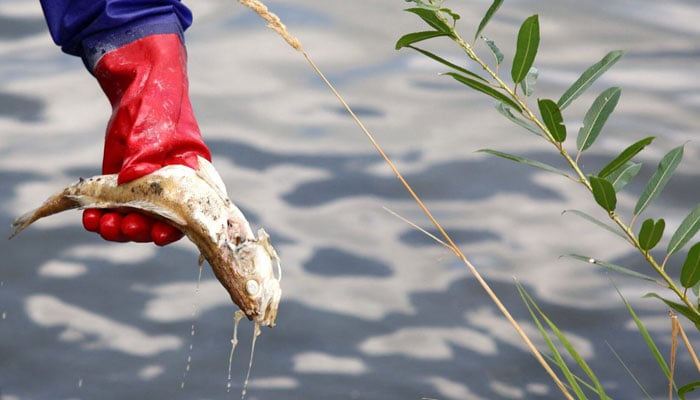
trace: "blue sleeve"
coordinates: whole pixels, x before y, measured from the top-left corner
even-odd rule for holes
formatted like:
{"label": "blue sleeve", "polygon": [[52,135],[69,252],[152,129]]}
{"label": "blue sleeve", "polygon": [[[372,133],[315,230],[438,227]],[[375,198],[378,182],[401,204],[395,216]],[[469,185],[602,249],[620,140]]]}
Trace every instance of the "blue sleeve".
{"label": "blue sleeve", "polygon": [[163,33],[177,33],[182,38],[183,31],[192,24],[192,15],[189,9],[178,0],[41,0],[41,5],[52,37],[56,44],[60,46],[65,53],[82,57],[89,70],[104,53],[149,35]]}

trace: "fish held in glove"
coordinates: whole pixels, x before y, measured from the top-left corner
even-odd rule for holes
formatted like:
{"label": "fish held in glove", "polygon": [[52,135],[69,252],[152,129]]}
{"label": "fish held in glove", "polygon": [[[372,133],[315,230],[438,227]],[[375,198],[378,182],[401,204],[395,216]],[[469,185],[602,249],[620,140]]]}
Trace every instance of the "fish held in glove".
{"label": "fish held in glove", "polygon": [[181,230],[198,248],[201,253],[200,264],[205,258],[212,268],[215,275],[230,295],[232,300],[245,314],[247,318],[263,326],[274,326],[281,295],[280,281],[281,271],[279,259],[266,232],[261,228],[256,237],[243,214],[228,197],[225,186],[218,173],[208,161],[200,157],[198,171],[182,165],[169,165],[133,181],[117,184],[117,174],[101,175],[81,180],[48,198],[42,206],[19,217],[12,224],[15,229],[12,238],[38,219],[70,209],[81,208],[133,209],[166,221]]}

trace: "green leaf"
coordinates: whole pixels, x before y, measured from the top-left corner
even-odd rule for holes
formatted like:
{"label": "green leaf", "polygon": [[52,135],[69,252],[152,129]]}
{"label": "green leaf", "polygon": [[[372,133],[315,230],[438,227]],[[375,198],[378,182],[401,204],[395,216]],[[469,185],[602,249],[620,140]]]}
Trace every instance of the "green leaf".
{"label": "green leaf", "polygon": [[641,297],[646,298],[656,298],[660,300],[666,304],[666,305],[675,310],[692,322],[697,326],[700,326],[700,316],[694,312],[684,304],[677,303],[666,299],[662,297],[655,293],[648,293]]}
{"label": "green leaf", "polygon": [[504,58],[503,54],[497,46],[494,41],[484,36],[482,36],[482,38],[485,42],[491,51],[495,58],[497,67],[498,65],[499,67]]}
{"label": "green leaf", "polygon": [[538,106],[544,123],[547,128],[555,141],[562,143],[566,138],[566,128],[563,122],[563,118],[559,109],[554,101],[547,99],[538,99]]}
{"label": "green leaf", "polygon": [[539,28],[538,15],[536,14],[527,18],[521,26],[518,34],[516,52],[514,56],[511,72],[511,76],[515,84],[519,83],[524,79],[534,62],[538,48],[540,39],[539,32]]}
{"label": "green leaf", "polygon": [[629,240],[628,239],[623,232],[616,228],[609,225],[582,211],[573,209],[571,210],[566,210],[561,214],[567,213],[571,213],[589,221],[590,222],[618,236],[625,240]]}
{"label": "green leaf", "polygon": [[655,293],[649,293],[641,297],[646,298],[657,298],[663,302],[672,309],[676,311],[682,315],[695,325],[696,329],[700,330],[700,317],[694,311],[684,304],[679,303],[668,300],[662,297]]}
{"label": "green leaf", "polygon": [[644,189],[635,207],[634,212],[635,216],[641,214],[646,208],[660,193],[666,185],[682,159],[684,146],[682,145],[673,149],[662,158],[655,173],[651,178]]}
{"label": "green leaf", "polygon": [[494,155],[503,158],[546,171],[569,177],[567,173],[561,170],[543,163],[533,160],[490,149],[481,149],[477,152],[481,152]]}
{"label": "green leaf", "polygon": [[447,36],[449,35],[445,33],[437,31],[424,31],[420,32],[416,32],[407,34],[401,37],[397,42],[394,49],[398,50],[402,48],[421,41],[436,37]]}
{"label": "green leaf", "polygon": [[579,131],[577,139],[577,149],[581,152],[590,147],[599,135],[605,123],[610,115],[613,111],[619,99],[621,92],[620,88],[616,87],[612,87],[604,91],[596,98],[584,117],[582,128]]}
{"label": "green leaf", "polygon": [[554,342],[540,320],[538,314],[543,315],[532,297],[527,293],[522,285],[518,282],[516,282],[516,287],[531,316],[532,320],[536,324],[552,355],[556,364],[560,368],[571,388],[577,395],[578,399],[585,399],[586,397],[578,383],[577,379],[566,363]]}
{"label": "green leaf", "polygon": [[535,126],[531,124],[525,120],[519,117],[512,113],[511,109],[506,105],[502,103],[498,103],[496,107],[498,112],[513,122],[538,136],[542,137],[543,135],[541,131]]}
{"label": "green leaf", "polygon": [[480,80],[486,83],[487,81],[482,77],[441,57],[433,53],[423,49],[416,47],[412,45],[407,45],[406,47],[413,49],[428,57],[464,74]]}
{"label": "green leaf", "polygon": [[530,96],[534,91],[534,87],[537,81],[538,75],[539,77],[539,72],[537,68],[531,67],[528,72],[525,78],[520,83],[521,88],[525,96]]}
{"label": "green leaf", "polygon": [[497,100],[507,104],[520,112],[521,112],[521,108],[512,100],[508,97],[491,86],[480,81],[475,80],[469,77],[453,72],[448,72],[444,75],[449,75],[458,81],[474,89],[490,96]]}
{"label": "green leaf", "polygon": [[680,399],[681,400],[685,400],[688,393],[692,392],[699,387],[700,387],[700,381],[695,381],[684,385],[679,388],[677,393]]}
{"label": "green leaf", "polygon": [[640,279],[652,282],[658,282],[655,278],[618,265],[605,262],[591,257],[575,254],[567,254],[562,256],[572,258],[591,264],[597,265],[612,271]]}
{"label": "green leaf", "polygon": [[429,25],[438,31],[451,36],[451,27],[441,20],[438,16],[439,10],[430,9],[421,7],[412,8],[406,9],[404,11],[410,12],[418,16]]}
{"label": "green leaf", "polygon": [[657,245],[662,237],[665,226],[665,222],[664,219],[660,219],[656,222],[652,219],[648,219],[643,222],[638,237],[639,245],[641,249],[646,251],[650,250]]}
{"label": "green leaf", "polygon": [[593,194],[595,201],[604,209],[609,212],[614,211],[617,202],[616,195],[613,185],[607,180],[593,176],[589,176]]}
{"label": "green leaf", "polygon": [[478,28],[475,34],[474,39],[475,41],[478,37],[493,16],[501,6],[504,0],[494,0],[479,24]]}
{"label": "green leaf", "polygon": [[700,229],[700,203],[690,212],[690,214],[684,218],[679,227],[674,233],[668,245],[667,250],[668,255],[673,254],[683,248],[683,247],[689,240],[693,238]]}
{"label": "green leaf", "polygon": [[680,281],[684,288],[689,288],[700,282],[700,242],[692,246],[688,252],[687,256],[682,268],[680,276]]}
{"label": "green leaf", "polygon": [[439,11],[450,16],[451,19],[452,17],[453,23],[453,24],[457,22],[456,21],[460,19],[462,17],[460,15],[454,12],[450,9],[446,8],[439,8]]}
{"label": "green leaf", "polygon": [[612,183],[614,188],[617,193],[628,184],[630,180],[636,176],[640,170],[642,165],[641,163],[634,163],[629,161],[620,168],[611,173],[606,179]]}
{"label": "green leaf", "polygon": [[603,168],[598,174],[599,177],[604,178],[624,165],[648,145],[651,144],[655,137],[651,136],[636,142],[625,149],[614,159]]}
{"label": "green leaf", "polygon": [[661,353],[650,334],[629,303],[620,292],[618,288],[616,287],[618,294],[622,300],[635,323],[639,332],[641,333],[649,349],[652,353],[657,363],[664,373],[667,379],[672,379],[671,373],[663,355]]}
{"label": "green leaf", "polygon": [[593,83],[597,79],[612,66],[623,56],[624,52],[620,50],[609,52],[605,57],[587,69],[565,92],[558,101],[557,103],[560,109],[564,109]]}
{"label": "green leaf", "polygon": [[654,400],[651,396],[640,381],[634,374],[629,367],[622,358],[615,350],[610,343],[606,342],[607,345],[610,351],[615,357],[618,361],[623,367],[627,373],[627,374],[635,383],[645,396],[647,400]]}

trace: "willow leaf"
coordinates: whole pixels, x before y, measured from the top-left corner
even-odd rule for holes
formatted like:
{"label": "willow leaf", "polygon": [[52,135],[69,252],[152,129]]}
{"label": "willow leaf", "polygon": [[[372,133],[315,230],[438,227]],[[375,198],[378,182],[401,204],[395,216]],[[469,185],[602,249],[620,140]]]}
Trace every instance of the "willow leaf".
{"label": "willow leaf", "polygon": [[567,173],[559,169],[549,165],[533,160],[498,151],[490,149],[481,149],[477,152],[481,152],[494,155],[503,158],[546,171],[569,177]]}
{"label": "willow leaf", "polygon": [[424,55],[449,67],[466,75],[468,75],[474,78],[482,81],[486,83],[487,81],[482,77],[477,74],[470,71],[443,58],[433,53],[423,49],[416,47],[412,45],[405,46],[419,52]]}
{"label": "willow leaf", "polygon": [[688,252],[686,259],[681,270],[680,281],[683,287],[690,288],[700,282],[700,243],[697,243],[692,246]]}
{"label": "willow leaf", "polygon": [[655,173],[651,178],[644,189],[635,207],[634,212],[635,216],[641,214],[646,208],[660,193],[666,185],[682,159],[684,146],[682,145],[673,149],[662,158]]}
{"label": "willow leaf", "polygon": [[614,159],[604,167],[602,168],[598,174],[599,177],[604,178],[624,165],[648,145],[651,144],[655,137],[651,136],[636,142],[628,147],[624,150]]}
{"label": "willow leaf", "polygon": [[563,122],[563,118],[558,107],[554,101],[547,99],[538,99],[538,106],[544,123],[555,141],[562,143],[566,138],[566,128]]}
{"label": "willow leaf", "polygon": [[480,34],[497,11],[503,3],[503,0],[495,0],[493,2],[480,22],[477,30],[474,36],[474,41],[478,38]]}
{"label": "willow leaf", "polygon": [[401,37],[397,42],[394,49],[398,50],[402,48],[418,42],[432,38],[444,36],[449,36],[446,33],[438,31],[424,31],[420,32],[415,32],[407,34]]}
{"label": "willow leaf", "polygon": [[582,128],[579,131],[577,139],[577,147],[579,151],[583,151],[590,147],[597,138],[601,131],[605,123],[617,104],[621,93],[621,89],[617,87],[612,87],[602,92],[595,100],[585,115]]}
{"label": "willow leaf", "polygon": [[583,92],[597,79],[620,59],[623,55],[625,51],[617,50],[610,52],[602,59],[587,69],[565,92],[560,98],[557,103],[560,109],[564,109]]}
{"label": "willow leaf", "polygon": [[620,168],[616,170],[605,178],[612,183],[614,188],[617,193],[628,184],[630,180],[636,176],[640,170],[642,165],[641,163],[634,163],[629,161]]}
{"label": "willow leaf", "polygon": [[534,91],[534,87],[537,81],[539,75],[539,71],[536,67],[531,67],[528,72],[526,76],[520,83],[521,88],[525,96],[530,96]]}
{"label": "willow leaf", "polygon": [[435,10],[421,7],[417,7],[415,8],[411,8],[403,10],[417,15],[425,22],[436,30],[443,33],[447,34],[451,36],[451,27],[448,25],[438,17],[439,10]]}
{"label": "willow leaf", "polygon": [[575,254],[567,254],[562,257],[567,257],[572,258],[591,264],[598,265],[609,270],[626,275],[637,278],[645,280],[652,282],[657,282],[656,279],[648,275],[643,274],[625,267],[595,259],[591,257]]}
{"label": "willow leaf", "polygon": [[496,61],[496,65],[499,66],[502,62],[504,58],[503,54],[497,46],[494,41],[484,36],[482,36],[482,38],[485,42],[493,54]]}
{"label": "willow leaf", "polygon": [[498,112],[513,122],[538,136],[542,137],[543,133],[537,127],[512,113],[512,110],[506,105],[502,103],[498,103],[496,107]]}
{"label": "willow leaf", "polygon": [[589,179],[595,201],[608,212],[611,212],[615,210],[617,203],[616,194],[614,188],[610,182],[604,179],[594,176],[589,176]]}
{"label": "willow leaf", "polygon": [[664,231],[665,225],[664,219],[659,219],[657,222],[652,219],[648,219],[643,222],[638,235],[638,240],[640,248],[647,251],[650,250],[656,246],[662,237]]}
{"label": "willow leaf", "polygon": [[700,203],[690,212],[690,215],[686,216],[672,236],[667,248],[667,253],[670,255],[680,250],[689,240],[693,238],[700,229]]}
{"label": "willow leaf", "polygon": [[521,112],[522,110],[518,104],[504,94],[500,92],[491,86],[480,81],[475,80],[467,76],[462,75],[454,72],[448,72],[444,74],[452,77],[456,80],[474,89],[490,96],[497,100],[505,103],[517,110]]}
{"label": "willow leaf", "polygon": [[700,326],[700,316],[694,312],[688,307],[686,305],[668,300],[662,297],[655,293],[648,293],[641,297],[646,298],[651,298],[651,297],[659,299],[671,308],[677,311],[682,315],[692,322],[697,326]]}
{"label": "willow leaf", "polygon": [[628,240],[627,236],[622,232],[618,229],[615,228],[584,212],[579,210],[572,209],[570,210],[566,210],[562,213],[571,213],[576,215],[582,218],[587,220],[592,223],[626,240]]}
{"label": "willow leaf", "polygon": [[536,14],[527,18],[521,26],[518,34],[516,50],[511,71],[511,76],[515,84],[520,83],[526,76],[533,64],[537,53],[540,38],[539,29],[538,15]]}

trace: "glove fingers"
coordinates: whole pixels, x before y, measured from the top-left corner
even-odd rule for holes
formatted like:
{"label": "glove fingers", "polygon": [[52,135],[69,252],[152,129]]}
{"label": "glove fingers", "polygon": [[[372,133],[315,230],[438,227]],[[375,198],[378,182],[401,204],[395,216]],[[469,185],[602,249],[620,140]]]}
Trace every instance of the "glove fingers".
{"label": "glove fingers", "polygon": [[121,223],[121,231],[130,241],[139,242],[151,242],[151,229],[155,221],[153,218],[139,213],[130,213],[123,216]]}
{"label": "glove fingers", "polygon": [[84,227],[87,231],[94,232],[99,232],[100,224],[100,219],[104,211],[97,209],[86,209],[83,211],[82,222]]}
{"label": "glove fingers", "polygon": [[111,212],[107,211],[101,216],[100,221],[99,233],[104,240],[119,242],[125,242],[129,239],[121,232],[121,222],[123,218],[122,214],[115,212]]}
{"label": "glove fingers", "polygon": [[89,231],[98,233],[104,240],[119,242],[153,242],[159,246],[164,246],[180,239],[185,235],[180,230],[167,223],[157,220],[154,218],[137,212],[127,213],[123,213],[112,210],[96,209],[84,209],[82,220],[84,228]]}
{"label": "glove fingers", "polygon": [[168,224],[161,221],[155,221],[151,230],[151,237],[154,243],[159,246],[164,246],[180,239],[185,235],[181,231],[171,225]]}

